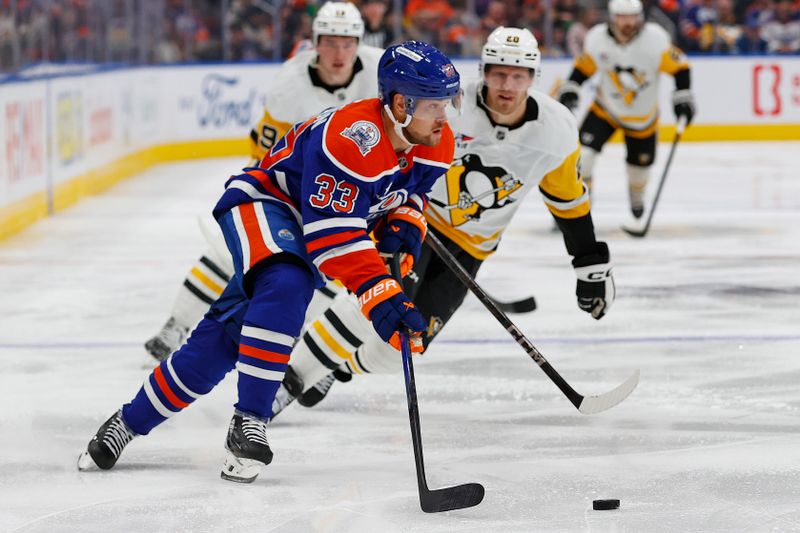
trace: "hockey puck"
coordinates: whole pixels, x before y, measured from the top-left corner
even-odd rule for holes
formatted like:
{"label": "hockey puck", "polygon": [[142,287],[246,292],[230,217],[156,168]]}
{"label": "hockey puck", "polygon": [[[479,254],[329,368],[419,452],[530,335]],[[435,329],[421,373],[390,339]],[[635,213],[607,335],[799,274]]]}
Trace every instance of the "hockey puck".
{"label": "hockey puck", "polygon": [[620,499],[599,499],[597,500],[593,500],[593,510],[614,510],[620,507]]}

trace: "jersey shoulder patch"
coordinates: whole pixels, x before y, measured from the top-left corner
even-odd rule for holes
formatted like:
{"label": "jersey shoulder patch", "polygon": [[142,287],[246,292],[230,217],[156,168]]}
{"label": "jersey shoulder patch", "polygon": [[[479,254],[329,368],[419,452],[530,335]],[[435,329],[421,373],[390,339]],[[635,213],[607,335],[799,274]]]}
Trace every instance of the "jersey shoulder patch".
{"label": "jersey shoulder patch", "polygon": [[398,170],[397,158],[383,128],[380,102],[377,98],[358,101],[338,109],[332,114],[325,126],[322,147],[327,158],[342,171],[359,180],[369,182],[378,180],[385,175]]}

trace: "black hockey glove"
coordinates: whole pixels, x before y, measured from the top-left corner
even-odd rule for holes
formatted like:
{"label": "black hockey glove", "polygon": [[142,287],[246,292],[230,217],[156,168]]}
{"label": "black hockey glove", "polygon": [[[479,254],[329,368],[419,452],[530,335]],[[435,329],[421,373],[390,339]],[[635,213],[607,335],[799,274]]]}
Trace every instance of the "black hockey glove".
{"label": "black hockey glove", "polygon": [[574,113],[578,106],[580,90],[580,85],[573,81],[569,80],[561,85],[558,91],[558,101],[570,110],[570,111]]}
{"label": "black hockey glove", "polygon": [[692,121],[695,111],[694,97],[689,89],[682,89],[674,92],[672,96],[673,103],[676,120],[680,120],[681,117],[686,117],[686,126]]}
{"label": "black hockey glove", "polygon": [[572,262],[577,278],[576,292],[579,308],[591,314],[594,319],[601,319],[607,312],[614,300],[615,294],[615,288],[608,246],[605,242],[597,242],[597,248],[594,254],[575,258]]}

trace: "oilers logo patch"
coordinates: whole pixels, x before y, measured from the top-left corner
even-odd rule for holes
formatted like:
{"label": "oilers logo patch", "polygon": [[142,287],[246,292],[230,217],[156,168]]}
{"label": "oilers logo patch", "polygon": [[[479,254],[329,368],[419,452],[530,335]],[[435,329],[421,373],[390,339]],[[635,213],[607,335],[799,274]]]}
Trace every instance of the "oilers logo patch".
{"label": "oilers logo patch", "polygon": [[295,238],[293,234],[289,229],[283,228],[278,231],[278,237],[282,239],[290,241],[294,241],[296,239]]}
{"label": "oilers logo patch", "polygon": [[342,131],[341,135],[353,141],[359,149],[362,156],[367,155],[373,147],[377,145],[380,140],[380,132],[376,125],[368,121],[361,120],[354,123]]}

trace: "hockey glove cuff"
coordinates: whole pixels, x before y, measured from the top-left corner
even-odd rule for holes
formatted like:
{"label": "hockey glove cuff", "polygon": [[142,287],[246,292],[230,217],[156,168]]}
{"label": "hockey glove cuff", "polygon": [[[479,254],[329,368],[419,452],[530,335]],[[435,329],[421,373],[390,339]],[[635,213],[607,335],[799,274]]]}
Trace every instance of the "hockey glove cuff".
{"label": "hockey glove cuff", "polygon": [[576,294],[579,306],[582,310],[591,314],[593,318],[598,320],[604,316],[614,301],[615,293],[615,288],[609,250],[606,242],[598,242],[596,252],[590,255],[575,258],[572,262],[577,278]]}
{"label": "hockey glove cuff", "polygon": [[415,333],[411,338],[415,337],[417,332],[423,331],[426,326],[425,319],[403,292],[398,282],[389,275],[377,277],[366,283],[356,293],[363,313],[372,323],[375,330],[384,342],[391,342],[395,338],[392,346],[399,347],[399,337],[396,333],[405,327]]}
{"label": "hockey glove cuff", "polygon": [[570,80],[567,80],[559,87],[557,97],[558,95],[558,101],[574,113],[578,106],[580,91],[580,85],[574,81]]}
{"label": "hockey glove cuff", "polygon": [[400,206],[389,213],[386,225],[379,236],[377,248],[380,253],[393,255],[400,252],[410,254],[414,263],[419,256],[421,247],[427,231],[427,225],[424,217],[420,211],[409,206]]}
{"label": "hockey glove cuff", "polygon": [[673,93],[672,98],[675,116],[679,120],[682,116],[686,116],[686,125],[688,125],[692,120],[695,113],[695,104],[693,95],[689,89],[684,89],[682,90],[678,90]]}

